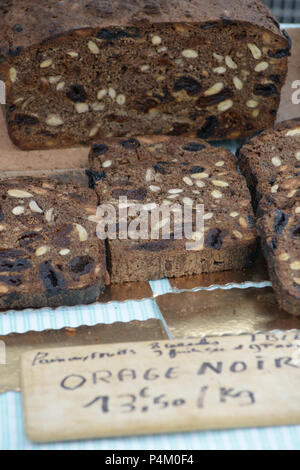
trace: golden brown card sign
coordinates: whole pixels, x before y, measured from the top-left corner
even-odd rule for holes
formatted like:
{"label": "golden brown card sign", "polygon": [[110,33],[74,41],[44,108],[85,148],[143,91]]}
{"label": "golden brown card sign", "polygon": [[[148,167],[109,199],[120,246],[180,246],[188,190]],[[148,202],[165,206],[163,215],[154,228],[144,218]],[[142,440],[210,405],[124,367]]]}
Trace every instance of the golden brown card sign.
{"label": "golden brown card sign", "polygon": [[240,427],[292,424],[300,424],[300,332],[291,332],[272,335],[248,335],[140,343],[121,344],[32,351],[22,356],[22,390],[27,436],[32,440],[38,442],[72,440],[104,437]]}
{"label": "golden brown card sign", "polygon": [[150,319],[145,321],[118,322],[111,324],[99,324],[92,326],[83,326],[76,328],[65,328],[58,330],[47,330],[40,332],[31,331],[23,334],[12,334],[4,336],[0,336],[0,344],[5,345],[6,359],[6,364],[0,364],[0,394],[11,390],[20,391],[20,358],[23,353],[40,348],[44,348],[51,349],[59,347],[71,347],[103,344],[121,342],[132,342],[169,339],[159,319]]}

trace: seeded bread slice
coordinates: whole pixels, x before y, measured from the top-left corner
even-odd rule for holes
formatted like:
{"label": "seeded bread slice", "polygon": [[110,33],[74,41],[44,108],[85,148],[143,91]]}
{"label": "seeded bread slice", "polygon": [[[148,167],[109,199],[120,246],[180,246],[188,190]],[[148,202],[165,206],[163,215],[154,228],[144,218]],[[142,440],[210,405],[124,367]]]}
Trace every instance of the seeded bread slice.
{"label": "seeded bread slice", "polygon": [[[95,183],[103,178],[107,171],[110,171],[115,169],[120,171],[128,165],[143,162],[169,162],[173,163],[180,162],[192,162],[199,154],[204,161],[207,155],[208,159],[212,154],[213,148],[208,142],[198,138],[190,139],[183,137],[153,136],[140,136],[128,139],[120,138],[110,139],[106,139],[99,141],[92,146],[89,155],[89,167],[88,174],[91,188],[93,188]],[[217,166],[229,168],[234,171],[236,167],[236,161],[232,159],[232,155],[225,149],[221,147],[215,150],[217,158]]]}
{"label": "seeded bread slice", "polygon": [[[90,157],[90,169],[91,182],[97,193],[100,204],[109,204],[117,209],[120,196],[126,197],[129,209],[133,202],[141,204],[151,213],[154,203],[165,208],[178,204],[180,209],[184,203],[188,205],[204,204],[204,220],[205,224],[204,245],[201,249],[196,244],[199,233],[195,233],[193,238],[176,239],[175,235],[176,230],[182,230],[182,223],[171,214],[171,234],[169,239],[164,239],[161,231],[167,224],[167,218],[153,221],[149,216],[149,226],[148,235],[143,240],[133,239],[120,239],[120,219],[117,219],[117,238],[107,240],[108,254],[108,263],[112,282],[138,281],[168,277],[178,277],[190,274],[236,269],[240,269],[251,263],[256,254],[256,234],[250,195],[243,177],[238,173],[234,156],[227,150],[214,148],[200,140],[191,140],[182,138],[148,137],[131,140],[131,146],[125,141],[100,142],[92,149]],[[158,230],[157,240],[150,237],[150,229]],[[193,248],[188,250],[185,243],[194,243]],[[134,215],[128,219],[128,229],[134,219]]]}
{"label": "seeded bread slice", "polygon": [[262,244],[267,261],[274,289],[279,305],[288,312],[295,315],[300,315],[300,118],[279,124],[273,129],[268,130],[250,140],[239,152],[240,167],[247,180],[253,196],[253,200],[257,211],[258,223],[258,229],[262,239]]}
{"label": "seeded bread slice", "polygon": [[26,178],[3,181],[0,184],[0,309],[24,308],[55,307],[62,305],[74,305],[95,302],[103,291],[106,268],[105,251],[104,243],[96,239],[94,223],[87,219],[96,213],[97,202],[95,194],[90,190],[71,184],[61,184],[54,181]]}
{"label": "seeded bread slice", "polygon": [[0,43],[1,55],[0,78],[6,82],[7,96],[6,114],[9,133],[13,141],[24,150],[88,144],[100,138],[141,135],[185,135],[214,140],[218,139],[246,137],[274,123],[280,99],[280,90],[285,80],[291,44],[287,34],[281,31],[278,23],[268,8],[259,0],[216,0],[212,2],[205,0],[138,0],[134,2],[121,0],[66,0],[60,3],[49,0],[10,0],[0,11]]}

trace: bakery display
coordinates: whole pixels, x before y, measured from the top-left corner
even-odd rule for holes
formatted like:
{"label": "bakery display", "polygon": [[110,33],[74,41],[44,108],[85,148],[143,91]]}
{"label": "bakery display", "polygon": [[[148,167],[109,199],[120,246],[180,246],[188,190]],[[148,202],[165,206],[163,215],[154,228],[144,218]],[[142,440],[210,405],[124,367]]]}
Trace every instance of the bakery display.
{"label": "bakery display", "polygon": [[278,23],[270,11],[260,0],[196,1],[182,0],[139,0],[135,2],[116,0],[86,0],[55,2],[48,0],[10,0],[1,3],[0,16],[1,25],[0,38],[0,79],[5,80],[7,91],[6,113],[8,130],[12,141],[23,149],[37,149],[78,145],[116,136],[129,138],[136,135],[185,135],[213,140],[246,137],[274,123],[279,103],[281,88],[285,80],[291,45],[288,35],[280,30]]}
{"label": "bakery display", "polygon": [[90,190],[71,184],[61,184],[51,180],[21,178],[0,182],[0,309],[20,308],[85,304],[96,301],[104,289],[106,268],[105,251],[104,243],[96,238],[94,223],[88,220],[95,214],[97,203],[95,194]]}
{"label": "bakery display", "polygon": [[[75,281],[69,278],[68,254],[59,265],[67,274],[66,289],[59,289],[67,299],[71,290],[90,292],[96,285],[104,285],[105,262],[104,243],[95,238],[95,203],[118,205],[119,197],[126,196],[130,206],[136,203],[146,205],[150,213],[154,204],[167,207],[176,204],[205,204],[205,237],[203,249],[186,250],[186,239],[177,240],[172,232],[170,240],[109,240],[106,255],[112,282],[153,279],[229,269],[240,269],[251,261],[256,251],[256,235],[249,193],[244,180],[237,170],[235,158],[226,150],[211,148],[207,140],[249,137],[274,123],[292,42],[268,9],[259,0],[235,0],[208,2],[201,0],[180,2],[159,0],[128,2],[99,0],[55,3],[49,1],[9,0],[1,4],[0,15],[3,26],[0,33],[0,78],[5,81],[7,92],[6,116],[9,133],[14,143],[25,150],[91,144],[88,173],[90,186],[98,197],[87,191],[83,198],[94,198],[93,211],[89,205],[86,231],[99,246],[102,263],[100,284],[95,281],[92,267]],[[297,233],[297,180],[290,151],[285,154],[285,174],[289,175],[288,182],[284,181],[276,155],[272,157],[272,165],[251,164],[242,156],[256,140],[252,139],[240,152],[241,166],[247,178],[259,219],[259,231],[265,240],[269,239],[269,230],[284,213],[290,211],[277,240],[277,245],[285,246],[290,233]],[[66,220],[58,219],[58,224],[68,224],[76,212],[69,209],[75,204],[75,191],[45,180],[50,196],[39,202],[32,191],[20,188],[32,197],[11,208],[11,198],[4,199],[3,208],[11,212],[5,223],[1,221],[1,237],[7,238],[16,216],[18,231],[35,226],[51,204],[67,214]],[[30,262],[31,268],[18,280],[21,296],[15,306],[21,305],[27,281],[39,264]],[[80,258],[82,247],[73,236],[84,223],[70,222],[76,229],[68,239]],[[39,238],[35,236],[20,255],[39,253]],[[49,242],[42,245],[47,251],[41,255],[46,257],[52,245],[52,228],[42,227]],[[1,286],[4,301],[11,293],[12,281],[4,277]],[[298,277],[294,276],[289,291],[293,302]],[[55,294],[51,296],[52,305],[67,302]],[[43,294],[39,294],[32,305],[45,304]],[[297,244],[289,248],[291,259],[297,257]],[[60,190],[65,194],[66,202],[60,205]],[[25,306],[34,298],[26,292]],[[0,184],[4,188],[15,182],[11,180]],[[40,208],[42,203],[47,206],[36,213],[32,207]],[[19,238],[11,240],[11,251]],[[31,184],[30,180],[24,180],[24,185]],[[256,139],[264,139],[265,132]],[[171,224],[176,216],[171,213]]]}
{"label": "bakery display", "polygon": [[300,315],[300,118],[279,124],[273,129],[267,130],[247,142],[241,149],[239,153],[240,166],[247,179],[249,187],[253,195],[254,204],[257,210],[259,232],[262,238],[262,244],[274,289],[279,305],[291,314]]}
{"label": "bakery display", "polygon": [[[292,25],[294,7],[286,10],[287,21],[277,22],[279,2],[272,2],[273,14],[264,0],[0,0],[0,369],[7,371],[0,378],[0,393],[22,392],[23,410],[18,400],[4,397],[4,423],[12,420],[13,426],[4,430],[4,445],[44,443],[68,440],[108,438],[114,433],[118,439],[135,436],[164,431],[162,424],[166,422],[178,441],[181,432],[248,425],[259,426],[267,413],[271,426],[297,423],[300,414],[274,413],[275,401],[261,402],[262,376],[282,397],[290,380],[280,380],[281,369],[287,378],[299,368],[300,310],[300,119],[297,113],[300,29]],[[201,383],[193,396],[183,388],[192,376]],[[166,341],[157,342],[157,333],[147,318],[157,318],[157,327]],[[126,458],[104,458],[106,463],[124,463]],[[198,411],[200,425],[195,427],[192,409]],[[220,339],[225,335],[234,338],[222,346]],[[148,343],[139,345],[146,328]],[[83,424],[74,428],[67,416]],[[19,432],[23,411],[25,434]],[[262,350],[271,348],[269,363]],[[38,403],[46,418],[41,424]],[[32,400],[32,389],[38,389],[37,400]],[[110,333],[113,325],[118,326],[114,339]],[[92,447],[103,448],[103,443],[96,440]],[[189,370],[183,369],[189,359],[192,365]],[[131,337],[126,337],[126,326],[130,327]],[[194,441],[204,441],[199,432]],[[226,370],[231,381],[223,381]],[[157,369],[152,357],[159,357]],[[103,432],[103,418],[109,424]],[[183,368],[176,367],[181,356]],[[48,431],[42,439],[40,429]]]}
{"label": "bakery display", "polygon": [[[120,236],[120,216],[116,221],[117,237],[108,239],[108,267],[112,283],[158,279],[166,277],[178,277],[190,274],[236,269],[240,269],[251,263],[256,254],[256,233],[250,195],[244,179],[237,170],[235,157],[225,149],[217,149],[200,140],[190,140],[186,138],[141,138],[125,141],[100,142],[93,147],[90,158],[90,180],[97,193],[100,205],[112,205],[119,217],[119,197],[127,197],[124,208],[128,208],[128,237]],[[200,248],[196,241],[201,241],[201,233],[194,230],[191,239],[184,236],[177,240],[176,232],[183,234],[183,222],[176,219],[174,214],[185,205],[195,208],[197,204],[204,204],[204,244]],[[130,206],[139,202],[150,214],[157,204],[161,209],[175,206],[175,212],[171,211],[169,219],[164,213],[158,220],[148,216],[149,225],[146,236],[140,240],[136,238],[136,232],[130,233],[131,222],[135,219],[130,215]],[[171,229],[170,237],[165,239],[162,234],[168,223]],[[192,247],[187,249],[187,242],[192,243]]]}

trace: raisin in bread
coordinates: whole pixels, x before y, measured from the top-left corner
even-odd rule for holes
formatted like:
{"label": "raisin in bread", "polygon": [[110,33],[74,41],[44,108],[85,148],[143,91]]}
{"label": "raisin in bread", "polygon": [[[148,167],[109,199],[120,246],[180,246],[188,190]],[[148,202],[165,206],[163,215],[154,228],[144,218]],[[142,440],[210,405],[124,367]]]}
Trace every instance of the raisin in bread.
{"label": "raisin in bread", "polygon": [[[108,255],[108,263],[112,282],[138,281],[168,277],[177,277],[192,274],[244,268],[251,262],[256,252],[256,233],[250,195],[244,179],[237,170],[235,157],[227,150],[214,148],[200,140],[191,140],[181,137],[141,138],[130,139],[134,147],[127,147],[129,141],[119,140],[109,142],[103,141],[94,146],[90,156],[90,176],[91,182],[97,193],[100,205],[109,205],[115,208],[117,215],[120,197],[126,197],[125,205],[121,200],[122,208],[128,210],[128,221],[124,231],[128,230],[129,236],[122,230],[120,217],[116,219],[117,237],[107,239]],[[193,237],[177,239],[174,233],[183,232],[183,225],[171,211],[169,219],[164,214],[158,219],[151,219],[155,204],[161,208],[174,207],[181,209],[183,204],[190,205],[195,209],[196,204],[204,204],[204,246],[198,246],[200,232],[193,227]],[[140,203],[149,213],[148,220],[149,224],[146,237],[138,239],[140,227],[133,225],[137,230],[137,238],[134,231],[130,232],[131,224],[136,218],[130,212],[133,203]],[[170,223],[171,232],[169,237],[165,240],[162,231]],[[194,211],[189,221],[195,224]],[[150,236],[151,231],[157,234],[154,238]],[[191,243],[192,247],[187,249],[187,243]],[[97,222],[102,221],[98,214]]]}
{"label": "raisin in bread", "polygon": [[258,222],[258,229],[262,239],[262,244],[269,269],[272,282],[279,305],[291,314],[300,315],[300,118],[279,124],[273,129],[268,130],[250,140],[239,151],[240,166],[246,178],[253,195],[254,204],[257,210]]}
{"label": "raisin in bread", "polygon": [[274,123],[279,103],[281,88],[285,80],[291,44],[287,34],[280,31],[279,25],[270,11],[260,0],[218,0],[211,2],[204,0],[138,0],[134,2],[117,0],[86,0],[55,2],[48,0],[11,0],[0,11],[0,20],[3,25],[0,34],[0,46],[2,57],[0,76],[6,83],[7,91],[6,115],[9,133],[13,141],[22,149],[35,149],[86,144],[106,137],[144,135],[185,135],[208,139],[243,138]]}
{"label": "raisin in bread", "polygon": [[87,220],[95,213],[97,205],[96,197],[93,191],[71,184],[61,184],[52,180],[43,180],[28,178],[0,181],[1,207],[0,212],[0,309],[72,305],[95,302],[103,291],[106,268],[105,251],[104,244],[96,238],[94,223]]}

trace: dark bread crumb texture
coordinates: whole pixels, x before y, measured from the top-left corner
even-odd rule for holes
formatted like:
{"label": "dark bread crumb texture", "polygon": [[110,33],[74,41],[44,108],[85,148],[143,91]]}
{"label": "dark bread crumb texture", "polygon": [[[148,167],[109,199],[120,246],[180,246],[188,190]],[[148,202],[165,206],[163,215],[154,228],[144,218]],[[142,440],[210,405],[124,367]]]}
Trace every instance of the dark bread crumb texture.
{"label": "dark bread crumb texture", "polygon": [[273,286],[280,306],[291,314],[300,315],[300,118],[279,124],[273,129],[265,131],[248,142],[239,152],[240,166],[247,180],[253,196],[253,201],[257,211],[258,223],[258,229],[262,239],[262,245],[267,261]]}
{"label": "dark bread crumb texture", "polygon": [[103,138],[161,134],[194,136],[211,140],[246,137],[274,123],[280,99],[280,90],[285,80],[291,45],[288,36],[283,32],[269,10],[258,0],[234,0],[209,2],[205,0],[146,0],[128,1],[86,0],[54,2],[50,0],[13,0],[1,3],[0,18],[4,25],[0,33],[0,77],[5,80],[8,94],[6,112],[9,133],[14,143],[24,149],[35,149],[88,144]]}
{"label": "dark bread crumb texture", "polygon": [[[205,212],[204,218],[205,224],[204,249],[186,250],[187,239],[176,240],[174,234],[176,229],[182,232],[182,222],[177,227],[171,212],[171,236],[169,240],[162,239],[162,230],[168,221],[162,218],[154,223],[149,217],[150,228],[159,231],[158,239],[132,240],[109,240],[107,244],[109,253],[109,266],[112,282],[138,281],[168,277],[178,277],[191,274],[243,268],[251,262],[256,252],[256,233],[250,195],[244,178],[238,173],[234,156],[223,148],[217,149],[200,139],[191,140],[183,137],[139,137],[132,139],[116,139],[112,141],[104,140],[93,146],[90,155],[90,167],[89,174],[91,187],[95,188],[100,204],[110,204],[117,208],[120,196],[126,196],[128,209],[132,203],[140,203],[151,212],[154,203],[163,206],[203,204]],[[194,242],[198,241],[198,233],[194,233]]]}
{"label": "dark bread crumb texture", "polygon": [[72,184],[62,184],[46,179],[19,178],[0,182],[0,308],[3,309],[84,304],[96,301],[103,291],[106,268],[105,251],[104,243],[96,238],[94,223],[88,219],[95,214],[97,203],[96,195],[90,189],[84,189]]}

